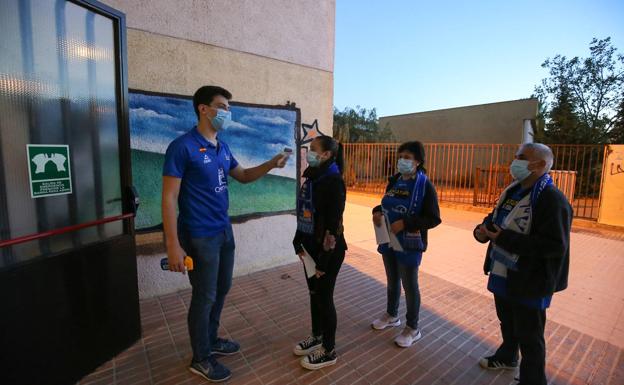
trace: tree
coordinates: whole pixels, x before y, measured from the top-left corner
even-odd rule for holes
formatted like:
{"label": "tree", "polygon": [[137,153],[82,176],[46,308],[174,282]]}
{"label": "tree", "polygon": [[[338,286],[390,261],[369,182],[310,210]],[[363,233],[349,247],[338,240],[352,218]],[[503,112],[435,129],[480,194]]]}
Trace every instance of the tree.
{"label": "tree", "polygon": [[334,136],[340,141],[345,143],[368,142],[390,142],[395,140],[391,131],[387,126],[380,127],[375,108],[368,110],[359,106],[353,108],[347,107],[341,111],[334,107],[334,120],[333,124]]}
{"label": "tree", "polygon": [[614,122],[613,127],[610,132],[610,143],[624,144],[624,97],[622,97],[622,100],[618,109],[618,113],[617,114]]}
{"label": "tree", "polygon": [[624,56],[618,54],[608,38],[600,40],[594,38],[589,45],[591,55],[586,58],[576,57],[569,59],[561,55],[546,59],[541,67],[549,69],[549,77],[542,80],[541,84],[534,89],[544,108],[545,123],[543,132],[540,132],[538,138],[547,142],[572,143],[609,143],[611,130],[615,127],[618,110],[624,100]]}
{"label": "tree", "polygon": [[549,118],[544,125],[542,131],[538,131],[536,138],[539,142],[556,143],[587,143],[588,138],[585,137],[582,132],[579,118],[576,114],[570,90],[569,90],[565,84],[559,86],[550,110],[541,113]]}

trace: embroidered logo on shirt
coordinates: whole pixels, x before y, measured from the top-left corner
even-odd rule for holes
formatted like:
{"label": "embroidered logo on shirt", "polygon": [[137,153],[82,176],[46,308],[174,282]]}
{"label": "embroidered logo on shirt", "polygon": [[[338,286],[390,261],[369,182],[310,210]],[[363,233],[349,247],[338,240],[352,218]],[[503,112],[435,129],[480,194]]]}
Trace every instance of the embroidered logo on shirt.
{"label": "embroidered logo on shirt", "polygon": [[206,154],[204,156],[204,164],[211,163],[211,161],[210,157]]}
{"label": "embroidered logo on shirt", "polygon": [[227,190],[227,179],[224,172],[223,168],[219,168],[218,171],[218,178],[219,186],[215,187],[215,192],[219,193],[223,192]]}

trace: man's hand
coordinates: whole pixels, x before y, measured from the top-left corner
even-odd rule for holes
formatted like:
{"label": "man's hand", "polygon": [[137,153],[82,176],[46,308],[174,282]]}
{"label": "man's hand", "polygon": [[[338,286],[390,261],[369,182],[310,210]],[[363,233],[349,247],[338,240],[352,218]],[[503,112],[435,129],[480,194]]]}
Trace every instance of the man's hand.
{"label": "man's hand", "polygon": [[391,225],[391,229],[392,233],[396,235],[397,234],[404,230],[404,222],[403,220],[399,220],[397,221],[392,223]]}
{"label": "man's hand", "polygon": [[496,241],[496,240],[502,231],[502,230],[498,225],[494,224],[495,231],[492,231],[488,230],[484,225],[483,227],[488,238],[492,241]]}
{"label": "man's hand", "polygon": [[335,236],[331,235],[327,230],[323,241],[323,247],[324,251],[329,251],[334,249],[336,244],[336,241]]}
{"label": "man's hand", "polygon": [[316,270],[316,275],[315,273],[316,278],[321,278],[324,274],[325,276],[325,272],[321,271],[317,269]]}
{"label": "man's hand", "polygon": [[306,252],[302,251],[298,253],[297,254],[302,263],[304,262],[303,256],[304,258],[305,253]]}
{"label": "man's hand", "polygon": [[177,244],[167,247],[167,253],[169,266],[169,270],[173,272],[180,272],[186,275],[186,268],[184,264],[184,257],[186,256],[186,252],[182,249],[178,242]]}
{"label": "man's hand", "polygon": [[376,227],[380,227],[382,224],[383,217],[383,213],[379,211],[373,213],[373,219],[372,217],[373,222]]}
{"label": "man's hand", "polygon": [[281,153],[276,155],[276,156],[272,158],[272,162],[273,168],[284,168],[288,160],[289,156],[282,153]]}
{"label": "man's hand", "polygon": [[486,226],[482,224],[478,226],[478,227],[475,231],[475,235],[480,242],[487,242],[489,239],[486,232],[487,230]]}

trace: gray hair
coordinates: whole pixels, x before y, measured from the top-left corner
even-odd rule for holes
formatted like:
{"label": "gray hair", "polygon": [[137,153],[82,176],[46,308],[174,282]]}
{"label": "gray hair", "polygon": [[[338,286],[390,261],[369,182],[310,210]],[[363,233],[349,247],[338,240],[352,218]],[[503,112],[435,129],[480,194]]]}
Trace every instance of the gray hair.
{"label": "gray hair", "polygon": [[526,149],[531,149],[534,153],[540,160],[544,160],[546,164],[545,167],[545,172],[550,172],[553,165],[554,160],[554,156],[551,148],[544,144],[540,143],[526,143],[521,146],[521,148]]}

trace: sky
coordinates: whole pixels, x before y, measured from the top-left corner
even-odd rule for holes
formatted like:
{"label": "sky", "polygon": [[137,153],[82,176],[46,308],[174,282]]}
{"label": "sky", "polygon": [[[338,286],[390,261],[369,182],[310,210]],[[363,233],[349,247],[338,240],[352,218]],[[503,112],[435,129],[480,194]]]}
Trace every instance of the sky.
{"label": "sky", "polygon": [[[266,161],[281,152],[285,147],[296,148],[294,134],[297,114],[292,110],[238,106],[230,105],[233,122],[219,134],[219,138],[227,143],[238,162],[244,167],[253,167]],[[194,127],[197,122],[191,99],[130,93],[129,104],[131,148],[155,153],[164,154],[170,142]],[[296,161],[292,157],[284,168],[271,170],[270,174],[296,178]]]}
{"label": "sky", "polygon": [[526,98],[530,97],[535,87],[548,73],[541,66],[545,59],[560,54],[568,57],[589,56],[589,44],[592,39],[609,37],[619,53],[624,54],[624,0],[439,0],[435,1],[409,0],[336,0],[336,26],[334,82],[334,105],[340,109],[359,105],[366,108],[376,108],[378,116],[385,116]]}

